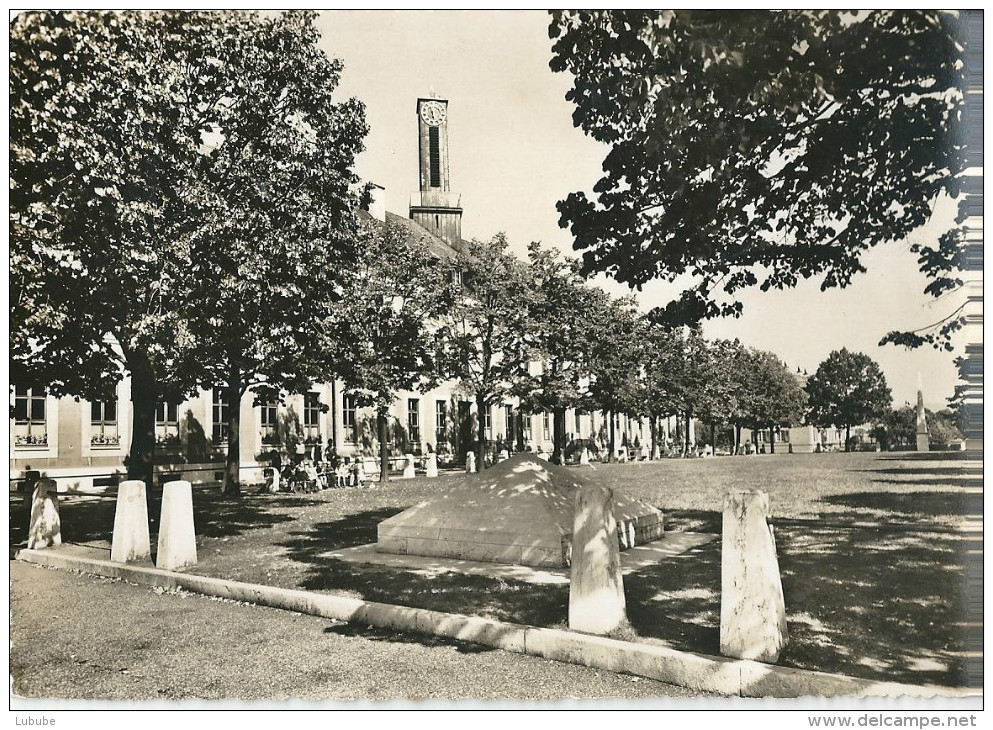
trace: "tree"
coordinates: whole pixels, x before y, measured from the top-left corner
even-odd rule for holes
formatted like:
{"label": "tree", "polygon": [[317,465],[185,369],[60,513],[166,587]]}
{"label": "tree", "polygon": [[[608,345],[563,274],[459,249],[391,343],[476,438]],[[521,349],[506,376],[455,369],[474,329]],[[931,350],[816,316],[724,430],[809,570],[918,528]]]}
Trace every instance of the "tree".
{"label": "tree", "polygon": [[522,338],[528,327],[529,302],[534,293],[528,267],[521,261],[507,252],[507,241],[502,233],[489,242],[466,241],[459,263],[462,268],[460,281],[454,293],[454,305],[441,318],[446,342],[446,374],[459,379],[461,386],[475,401],[478,413],[477,430],[478,466],[485,469],[486,439],[484,412],[511,392],[513,381],[519,370],[517,358],[522,350]]}
{"label": "tree", "polygon": [[866,423],[883,417],[891,408],[892,395],[882,372],[877,363],[864,354],[841,349],[833,352],[819,365],[817,371],[807,380],[806,389],[809,401],[809,422],[818,427],[844,426],[846,431],[846,452],[850,447],[849,443],[851,426]]}
{"label": "tree", "polygon": [[424,241],[411,235],[410,229],[399,220],[391,220],[386,223],[368,222],[362,225],[358,239],[356,264],[348,269],[340,306],[326,324],[328,339],[342,348],[340,360],[333,368],[356,395],[356,404],[375,407],[381,466],[380,482],[388,481],[389,459],[388,445],[389,433],[388,412],[399,391],[430,387],[440,378],[439,354],[442,340],[440,329],[435,323],[452,303],[451,281],[456,273],[449,264],[434,257]]}
{"label": "tree", "polygon": [[[270,244],[299,264],[301,251],[288,244],[295,240],[333,246],[341,239],[333,233],[346,224],[348,168],[365,132],[359,103],[330,104],[340,66],[318,51],[312,13],[291,13],[269,19],[250,13],[169,11],[152,13],[80,12],[21,14],[11,28],[11,368],[14,381],[47,384],[53,393],[98,399],[126,373],[132,377],[133,425],[127,475],[152,483],[155,404],[218,383],[219,353],[230,359],[245,345],[244,330],[256,327],[256,339],[283,338],[286,330],[267,330],[270,320],[252,318],[264,308],[240,309],[272,289],[274,306],[287,280],[271,281],[259,251]],[[202,339],[218,332],[231,338],[215,343]]]}
{"label": "tree", "polygon": [[600,290],[590,290],[593,299],[590,324],[595,328],[587,344],[590,376],[589,394],[593,402],[607,414],[608,430],[608,459],[612,459],[616,451],[615,417],[619,413],[642,415],[645,403],[641,374],[645,351],[644,326],[633,299],[613,299]]}
{"label": "tree", "polygon": [[[577,191],[558,204],[561,226],[571,229],[586,272],[603,271],[632,286],[689,273],[696,282],[662,312],[674,325],[741,311],[741,303],[724,297],[749,286],[791,288],[802,278],[823,275],[822,288],[844,286],[863,268],[860,258],[867,249],[886,241],[901,240],[927,222],[939,195],[958,196],[963,168],[963,72],[957,15],[935,11],[581,11],[554,11],[549,29],[553,44],[552,70],[570,72],[574,84],[565,97],[575,104],[574,124],[609,148],[593,199]],[[932,278],[926,292],[937,296],[961,284],[955,273],[963,237],[961,230],[945,234],[936,246],[914,245],[922,271]],[[947,337],[955,326],[949,321],[939,336]]]}
{"label": "tree", "polygon": [[358,200],[348,189],[357,180],[351,170],[366,131],[361,105],[353,99],[338,103],[334,95],[343,65],[318,49],[319,32],[313,23],[315,14],[293,12],[260,21],[252,32],[253,43],[243,46],[226,66],[230,85],[220,106],[209,152],[201,167],[213,193],[209,215],[191,242],[190,306],[183,316],[199,345],[188,364],[194,377],[207,384],[223,384],[228,416],[228,445],[224,493],[239,492],[240,404],[245,393],[254,389],[259,400],[277,400],[283,392],[304,392],[315,380],[333,378],[327,363],[338,362],[338,345],[325,336],[324,323],[333,313],[341,293],[343,273],[355,258],[354,243],[357,227],[354,213]]}
{"label": "tree", "polygon": [[769,429],[771,448],[775,451],[774,431],[776,427],[788,426],[801,421],[806,403],[806,395],[797,376],[773,353],[751,349],[742,363],[745,369],[744,386],[741,396],[741,411],[743,423],[753,430],[753,438],[759,430]]}
{"label": "tree", "polygon": [[595,307],[603,302],[602,293],[589,287],[580,275],[578,261],[561,258],[533,242],[529,247],[529,265],[534,294],[529,303],[527,328],[524,334],[513,391],[521,400],[521,408],[526,412],[552,412],[553,418],[554,463],[561,463],[565,446],[565,412],[567,408],[589,406],[589,349],[597,331],[595,320]]}

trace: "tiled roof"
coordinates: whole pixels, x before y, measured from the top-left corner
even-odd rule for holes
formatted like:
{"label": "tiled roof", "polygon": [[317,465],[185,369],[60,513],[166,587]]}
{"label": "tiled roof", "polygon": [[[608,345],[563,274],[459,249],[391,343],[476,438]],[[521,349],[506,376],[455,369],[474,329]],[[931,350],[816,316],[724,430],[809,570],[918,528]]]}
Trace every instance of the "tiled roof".
{"label": "tiled roof", "polygon": [[[423,242],[431,253],[441,259],[454,259],[460,252],[460,248],[433,234],[412,220],[390,212],[386,212],[386,219],[388,223],[397,224],[406,229],[413,240]],[[359,210],[358,214],[361,221],[370,221],[382,225],[381,221],[372,216],[368,211]]]}

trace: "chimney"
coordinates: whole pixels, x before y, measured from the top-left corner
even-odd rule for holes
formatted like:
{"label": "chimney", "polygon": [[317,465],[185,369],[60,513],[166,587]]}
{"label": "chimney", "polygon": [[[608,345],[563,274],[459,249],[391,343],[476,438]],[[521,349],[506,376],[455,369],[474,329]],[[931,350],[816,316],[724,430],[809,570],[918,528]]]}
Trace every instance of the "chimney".
{"label": "chimney", "polygon": [[366,199],[363,206],[370,214],[373,217],[385,223],[386,217],[386,195],[385,188],[377,184],[369,182],[366,188]]}

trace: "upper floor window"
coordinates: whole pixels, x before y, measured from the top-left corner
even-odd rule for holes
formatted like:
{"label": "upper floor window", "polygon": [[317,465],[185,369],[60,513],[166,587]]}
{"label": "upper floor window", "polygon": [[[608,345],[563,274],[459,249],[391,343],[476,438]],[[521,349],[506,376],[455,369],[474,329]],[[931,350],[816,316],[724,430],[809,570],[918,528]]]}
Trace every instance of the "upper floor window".
{"label": "upper floor window", "polygon": [[15,445],[48,445],[47,420],[47,393],[45,389],[39,388],[27,388],[20,386],[15,386]]}

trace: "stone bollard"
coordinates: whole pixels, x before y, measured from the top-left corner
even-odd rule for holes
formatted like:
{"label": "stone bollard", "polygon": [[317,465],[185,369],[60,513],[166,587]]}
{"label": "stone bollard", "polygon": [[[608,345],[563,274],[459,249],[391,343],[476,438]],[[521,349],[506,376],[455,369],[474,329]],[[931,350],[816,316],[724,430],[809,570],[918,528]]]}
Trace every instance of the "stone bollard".
{"label": "stone bollard", "polygon": [[150,559],[150,549],[149,522],[145,484],[142,480],[127,480],[121,482],[118,489],[110,559],[114,562],[125,563]]}
{"label": "stone bollard", "polygon": [[54,479],[42,478],[36,481],[32,495],[27,549],[40,549],[50,547],[57,547],[62,544],[57,485]]}
{"label": "stone bollard", "polygon": [[476,468],[475,455],[473,451],[468,451],[466,454],[466,473],[469,474],[476,473],[477,469]]}
{"label": "stone bollard", "polygon": [[431,453],[426,456],[425,467],[426,477],[433,478],[438,476],[438,470],[437,453]]}
{"label": "stone bollard", "polygon": [[732,490],[726,494],[723,509],[722,568],[720,635],[720,651],[725,656],[775,663],[788,641],[784,599],[774,537],[766,518],[770,515],[768,495],[761,491]]}
{"label": "stone bollard", "polygon": [[591,465],[590,460],[590,454],[588,448],[584,447],[581,452],[580,459],[579,461],[580,465],[589,466]]}
{"label": "stone bollard", "polygon": [[415,471],[415,459],[414,455],[409,453],[404,456],[406,460],[403,472],[403,478],[414,478],[416,474]]}
{"label": "stone bollard", "polygon": [[197,559],[192,500],[192,485],[189,481],[178,480],[165,483],[163,490],[156,567],[163,570],[177,570],[197,563]]}
{"label": "stone bollard", "polygon": [[576,493],[572,541],[569,613],[569,629],[596,634],[605,634],[617,628],[625,619],[625,599],[620,564],[618,532],[613,512],[613,492],[608,488],[596,486],[583,486]]}
{"label": "stone bollard", "polygon": [[268,493],[278,493],[280,488],[280,475],[278,470],[274,468],[268,467],[263,470],[264,485],[263,488],[263,492]]}

